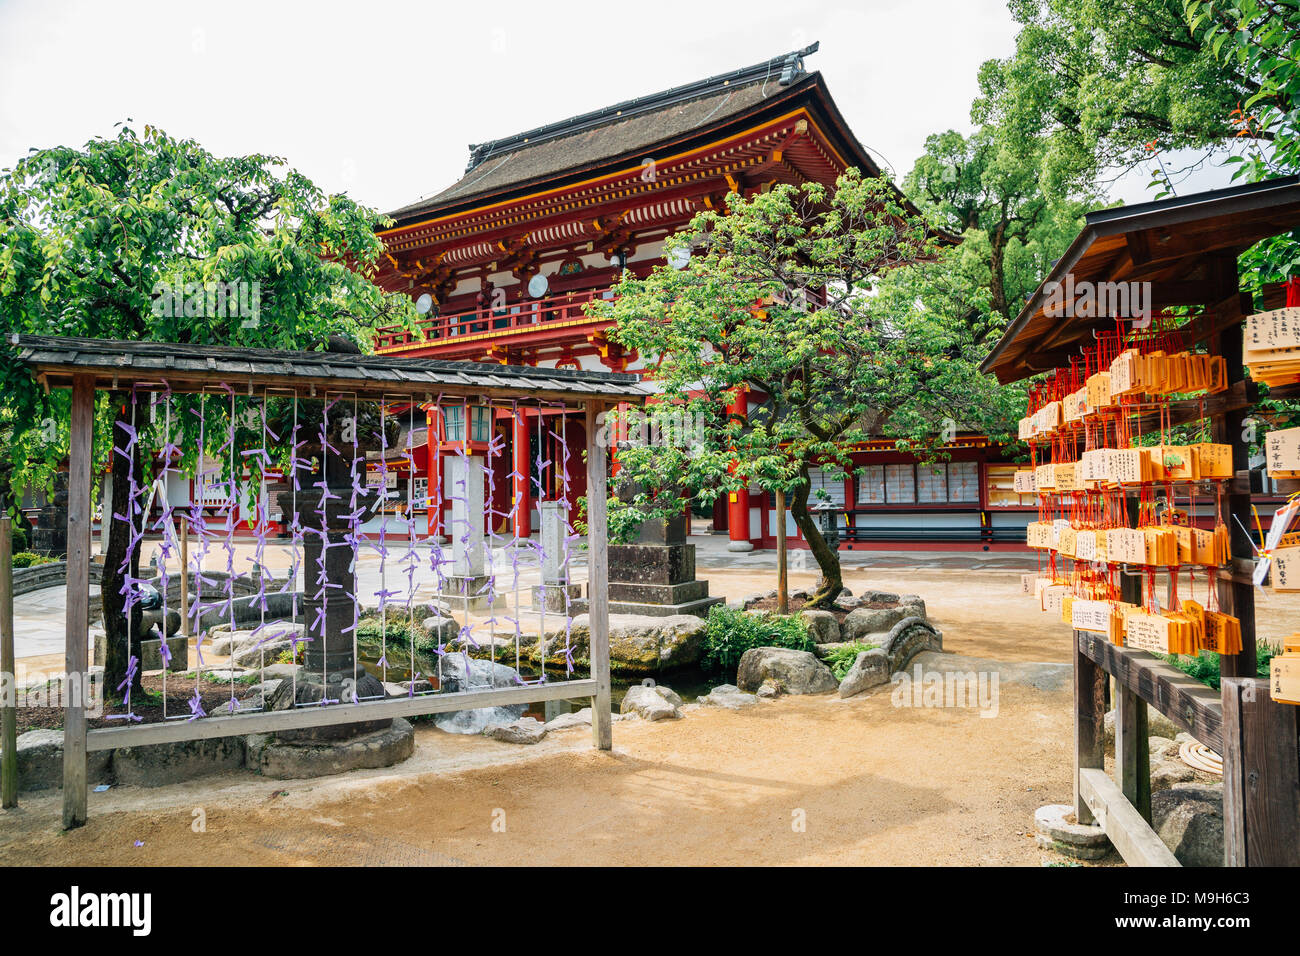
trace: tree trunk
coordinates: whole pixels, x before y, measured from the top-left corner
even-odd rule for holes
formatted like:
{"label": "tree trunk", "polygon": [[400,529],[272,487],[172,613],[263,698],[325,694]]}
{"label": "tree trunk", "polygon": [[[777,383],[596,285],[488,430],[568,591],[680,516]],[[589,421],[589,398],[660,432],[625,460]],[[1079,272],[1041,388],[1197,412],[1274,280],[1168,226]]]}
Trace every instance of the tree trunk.
{"label": "tree trunk", "polygon": [[813,597],[804,605],[804,609],[828,609],[843,589],[841,570],[837,552],[828,545],[808,507],[810,488],[808,464],[804,463],[800,468],[804,482],[795,494],[791,504],[790,513],[808,543],[821,571],[822,581]]}
{"label": "tree trunk", "polygon": [[991,249],[990,270],[990,305],[993,310],[1004,317],[1009,322],[1013,318],[1007,298],[1005,272],[1005,255],[1008,242],[1006,234],[1006,222],[1001,222],[990,238]]}
{"label": "tree trunk", "polygon": [[[133,605],[130,631],[124,614],[125,596],[121,593],[125,578],[121,568],[127,558],[127,548],[133,535],[131,522],[114,519],[113,514],[105,513],[101,528],[108,527],[108,539],[101,582],[101,597],[106,638],[105,651],[105,695],[120,698],[126,693],[117,689],[127,674],[129,660],[133,653],[138,657],[142,616],[140,604]],[[112,397],[117,407],[113,429],[113,451],[110,456],[113,513],[130,517],[130,488],[128,470],[131,466],[123,455],[131,437],[117,423],[131,424],[129,396],[117,394]],[[138,578],[140,549],[138,544],[129,557],[130,575]],[[142,484],[140,446],[138,442],[132,452],[138,485]],[[133,700],[139,700],[143,692],[140,680],[140,670],[138,665],[131,692]]]}

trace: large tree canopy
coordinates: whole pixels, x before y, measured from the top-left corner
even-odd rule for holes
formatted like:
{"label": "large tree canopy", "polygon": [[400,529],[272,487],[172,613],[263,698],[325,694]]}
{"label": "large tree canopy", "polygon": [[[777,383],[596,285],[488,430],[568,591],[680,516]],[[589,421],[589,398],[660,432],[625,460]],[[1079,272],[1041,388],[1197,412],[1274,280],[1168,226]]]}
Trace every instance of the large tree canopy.
{"label": "large tree canopy", "polygon": [[[381,217],[343,195],[327,195],[274,156],[215,157],[191,140],[176,140],[157,128],[122,125],[114,138],[96,138],[81,148],[59,147],[34,151],[0,176],[0,328],[7,332],[283,348],[317,348],[334,334],[368,345],[368,328],[381,321],[410,321],[409,301],[385,294],[364,275],[383,251],[375,230]],[[6,432],[0,451],[8,472],[6,488],[46,484],[67,452],[67,396],[44,396],[7,345],[0,352],[0,420]],[[130,533],[124,522],[112,520],[103,585],[110,682],[126,671],[121,566],[125,560],[138,575],[139,553],[126,554]],[[111,464],[114,501],[125,501],[127,450],[128,394],[100,397],[96,421],[96,465]],[[198,449],[193,416],[175,415],[173,440],[193,458]],[[134,448],[136,476],[142,474],[139,453],[161,445],[145,426]]]}
{"label": "large tree canopy", "polygon": [[[985,348],[967,324],[933,313],[916,300],[881,293],[880,277],[900,268],[923,269],[936,253],[936,243],[887,182],[850,172],[831,190],[819,184],[780,185],[750,198],[729,195],[725,214],[702,212],[668,247],[695,250],[682,269],[660,266],[643,280],[626,273],[612,302],[595,304],[592,309],[617,321],[614,337],[649,358],[662,398],[647,409],[649,442],[633,441],[619,450],[620,477],[638,486],[625,512],[633,519],[680,513],[682,495],[707,501],[750,484],[787,494],[793,517],[823,571],[823,584],[810,604],[829,605],[842,588],[838,557],[825,541],[810,510],[810,469],[818,467],[843,474],[851,466],[849,454],[865,440],[891,436],[920,448],[933,448],[957,425],[1003,431],[1010,418],[1003,394],[975,370]],[[746,414],[731,414],[728,408],[746,390],[762,401]]]}

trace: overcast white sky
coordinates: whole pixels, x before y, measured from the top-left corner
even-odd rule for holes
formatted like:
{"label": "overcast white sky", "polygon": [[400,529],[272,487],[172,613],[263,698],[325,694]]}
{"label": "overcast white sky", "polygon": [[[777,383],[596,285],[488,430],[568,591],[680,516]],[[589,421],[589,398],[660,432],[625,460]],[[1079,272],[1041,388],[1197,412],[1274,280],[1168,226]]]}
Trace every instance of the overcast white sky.
{"label": "overcast white sky", "polygon": [[[858,138],[901,177],[912,165],[929,133],[951,128],[967,131],[979,63],[1011,53],[1016,30],[1003,0],[870,0],[856,5],[808,2],[683,3],[357,2],[280,3],[273,0],[114,2],[87,0],[0,0],[0,167],[8,166],[32,147],[81,144],[128,117],[198,141],[218,155],[260,152],[281,155],[327,191],[343,191],[384,212],[439,190],[459,178],[468,157],[467,144],[505,136],[608,104],[755,63],[820,39],[821,49],[806,65],[825,74],[833,95]],[[1130,201],[1140,199],[1142,185],[1122,191]]]}

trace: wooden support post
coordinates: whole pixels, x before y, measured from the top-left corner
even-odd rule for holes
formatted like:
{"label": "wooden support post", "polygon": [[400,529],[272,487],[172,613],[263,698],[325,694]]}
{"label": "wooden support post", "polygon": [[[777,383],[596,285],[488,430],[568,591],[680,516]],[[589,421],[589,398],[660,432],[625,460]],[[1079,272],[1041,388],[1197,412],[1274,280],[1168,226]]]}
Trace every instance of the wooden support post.
{"label": "wooden support post", "polygon": [[1124,795],[1145,821],[1151,823],[1151,786],[1147,703],[1129,688],[1118,685],[1116,694],[1115,747],[1115,776]]}
{"label": "wooden support post", "polygon": [[599,404],[591,399],[585,405],[585,422],[587,453],[587,497],[588,597],[591,678],[597,682],[597,692],[592,704],[593,745],[602,750],[612,750],[611,684],[610,673],[608,566],[607,535],[607,486],[606,449],[601,430],[603,424],[598,420]]}
{"label": "wooden support post", "polygon": [[788,560],[786,536],[785,500],[784,491],[778,489],[775,493],[776,533],[778,569],[778,614],[789,614],[788,579],[787,568]]}
{"label": "wooden support post", "polygon": [[[1232,322],[1210,341],[1212,352],[1224,356],[1227,367],[1227,381],[1231,388],[1244,379],[1242,330],[1240,324],[1251,307],[1249,295],[1239,291],[1236,256],[1226,256],[1210,265],[1216,286],[1215,320]],[[1242,648],[1239,654],[1220,658],[1220,675],[1252,678],[1257,677],[1254,593],[1249,581],[1222,581],[1218,582],[1220,606],[1240,620]],[[1257,400],[1258,390],[1253,381],[1245,381],[1247,404],[1239,409],[1216,416],[1211,421],[1213,442],[1231,445],[1234,476],[1248,476],[1250,449],[1243,436],[1243,426],[1250,407]],[[1248,560],[1254,557],[1254,548],[1244,528],[1253,527],[1249,483],[1244,490],[1234,482],[1224,500],[1224,517],[1231,535],[1231,558]]]}
{"label": "wooden support post", "polygon": [[1227,677],[1222,679],[1225,866],[1300,866],[1300,754],[1298,750],[1296,706],[1273,702],[1266,679]]}
{"label": "wooden support post", "polygon": [[1079,642],[1079,632],[1075,631],[1073,635],[1075,726],[1074,802],[1077,823],[1090,824],[1094,822],[1094,817],[1083,796],[1080,786],[1080,772],[1089,769],[1104,769],[1104,721],[1107,674],[1082,652]]}
{"label": "wooden support post", "polygon": [[2,756],[0,763],[0,806],[7,809],[17,806],[16,700],[17,690],[14,638],[11,518],[5,514],[0,516],[0,749]]}
{"label": "wooden support post", "polygon": [[95,393],[93,377],[78,374],[73,380],[69,445],[69,465],[64,689],[65,703],[63,755],[63,828],[70,829],[83,825],[87,818],[88,796],[87,786],[86,707],[90,686],[88,643],[89,621],[90,502],[94,399]]}

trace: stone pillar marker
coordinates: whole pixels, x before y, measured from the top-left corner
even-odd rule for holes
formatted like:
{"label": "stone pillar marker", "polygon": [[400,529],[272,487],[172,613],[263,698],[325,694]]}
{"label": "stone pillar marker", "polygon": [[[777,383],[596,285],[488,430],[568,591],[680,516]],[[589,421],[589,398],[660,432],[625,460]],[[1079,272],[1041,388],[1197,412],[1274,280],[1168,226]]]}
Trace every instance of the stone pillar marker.
{"label": "stone pillar marker", "polygon": [[[569,569],[565,562],[565,538],[568,530],[567,519],[567,505],[562,499],[541,502],[539,508],[541,524],[538,543],[542,551],[541,567],[542,585],[532,589],[533,607],[562,612],[581,597],[581,586],[569,584]],[[566,605],[565,597],[566,590],[570,599]]]}
{"label": "stone pillar marker", "polygon": [[[687,542],[685,512],[668,519],[643,522],[634,544],[608,545],[609,567],[609,609],[611,613],[662,616],[689,614],[704,617],[711,606],[722,603],[722,598],[709,596],[708,582],[697,580],[695,574],[695,546]],[[629,498],[635,494],[635,488],[626,483],[620,490],[620,495]]]}
{"label": "stone pillar marker", "polygon": [[484,528],[487,505],[484,490],[484,471],[482,459],[476,456],[455,456],[448,459],[445,467],[448,495],[452,502],[451,516],[447,530],[452,542],[452,572],[446,582],[447,599],[452,606],[464,610],[489,608]]}

